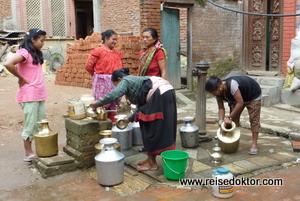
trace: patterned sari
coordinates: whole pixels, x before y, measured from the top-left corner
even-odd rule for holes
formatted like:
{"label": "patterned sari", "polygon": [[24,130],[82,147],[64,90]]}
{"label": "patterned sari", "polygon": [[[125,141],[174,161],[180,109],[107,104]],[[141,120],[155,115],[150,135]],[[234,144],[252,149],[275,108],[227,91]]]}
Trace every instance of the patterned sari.
{"label": "patterned sari", "polygon": [[145,76],[147,72],[149,66],[153,58],[153,57],[157,50],[162,49],[164,52],[166,56],[166,61],[167,59],[167,51],[163,48],[163,44],[158,41],[153,47],[145,51],[142,55],[140,59],[141,66],[139,72],[139,76]]}

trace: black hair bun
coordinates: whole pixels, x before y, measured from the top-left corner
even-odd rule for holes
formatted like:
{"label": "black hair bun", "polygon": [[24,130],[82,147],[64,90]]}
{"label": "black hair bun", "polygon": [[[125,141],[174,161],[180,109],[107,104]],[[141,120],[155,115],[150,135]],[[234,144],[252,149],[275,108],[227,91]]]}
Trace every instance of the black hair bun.
{"label": "black hair bun", "polygon": [[129,75],[130,70],[128,69],[130,68],[124,67],[126,68],[122,68],[122,70],[125,74]]}

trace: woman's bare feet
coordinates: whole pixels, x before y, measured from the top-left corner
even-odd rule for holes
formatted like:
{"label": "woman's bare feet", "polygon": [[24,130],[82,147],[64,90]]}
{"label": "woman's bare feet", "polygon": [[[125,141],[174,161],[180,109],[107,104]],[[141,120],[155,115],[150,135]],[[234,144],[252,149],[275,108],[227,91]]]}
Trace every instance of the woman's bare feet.
{"label": "woman's bare feet", "polygon": [[148,163],[148,159],[146,159],[146,160],[138,162],[137,164],[141,166],[147,164]]}
{"label": "woman's bare feet", "polygon": [[147,163],[143,165],[138,165],[137,167],[137,171],[154,171],[158,169],[158,166],[156,164],[151,166]]}
{"label": "woman's bare feet", "polygon": [[137,171],[153,171],[158,169],[158,166],[156,162],[156,155],[154,155],[148,154],[148,158],[146,160],[139,162],[137,167]]}

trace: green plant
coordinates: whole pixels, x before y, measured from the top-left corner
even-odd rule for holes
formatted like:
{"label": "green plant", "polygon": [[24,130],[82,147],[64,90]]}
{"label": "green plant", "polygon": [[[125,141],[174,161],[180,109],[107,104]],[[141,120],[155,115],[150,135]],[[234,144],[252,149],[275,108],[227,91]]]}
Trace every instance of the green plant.
{"label": "green plant", "polygon": [[220,60],[215,62],[211,64],[209,69],[208,70],[208,79],[211,75],[215,75],[219,77],[219,78],[223,78],[224,77],[232,71],[235,70],[241,69],[239,65],[239,62],[237,58],[233,58],[231,57],[224,60]]}
{"label": "green plant", "polygon": [[206,3],[206,0],[196,0],[196,1],[200,6],[204,7]]}

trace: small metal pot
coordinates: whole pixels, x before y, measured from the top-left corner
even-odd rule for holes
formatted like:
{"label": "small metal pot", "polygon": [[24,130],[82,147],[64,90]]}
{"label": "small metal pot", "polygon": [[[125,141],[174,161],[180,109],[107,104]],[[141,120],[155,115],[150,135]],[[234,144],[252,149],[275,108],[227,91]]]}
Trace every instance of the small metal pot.
{"label": "small metal pot", "polygon": [[98,107],[97,109],[97,113],[94,112],[93,108],[88,108],[87,111],[87,116],[90,117],[91,117],[96,120],[102,121],[107,119],[107,114],[106,110],[102,107]]}
{"label": "small metal pot", "polygon": [[125,129],[128,125],[128,121],[127,123],[126,119],[118,119],[116,122],[116,124],[117,128],[122,130]]}

